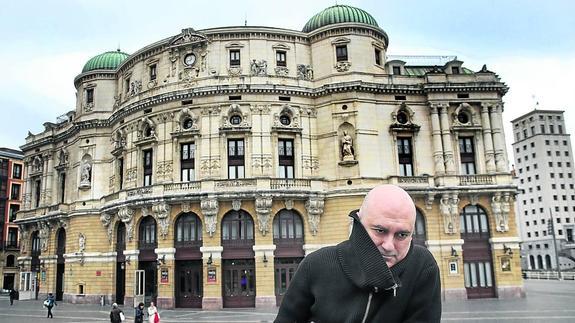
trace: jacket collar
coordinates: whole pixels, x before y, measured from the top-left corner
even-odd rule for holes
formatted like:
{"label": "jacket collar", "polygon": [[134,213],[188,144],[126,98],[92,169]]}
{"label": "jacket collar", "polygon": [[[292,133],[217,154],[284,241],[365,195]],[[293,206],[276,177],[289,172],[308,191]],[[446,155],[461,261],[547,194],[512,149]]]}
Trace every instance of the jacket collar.
{"label": "jacket collar", "polygon": [[353,211],[349,215],[353,220],[353,228],[350,236],[348,240],[338,244],[337,249],[338,260],[346,276],[359,288],[369,290],[381,290],[390,289],[401,285],[400,281],[398,277],[404,270],[412,252],[411,247],[406,257],[395,265],[390,269],[382,256],[358,218],[357,212]]}

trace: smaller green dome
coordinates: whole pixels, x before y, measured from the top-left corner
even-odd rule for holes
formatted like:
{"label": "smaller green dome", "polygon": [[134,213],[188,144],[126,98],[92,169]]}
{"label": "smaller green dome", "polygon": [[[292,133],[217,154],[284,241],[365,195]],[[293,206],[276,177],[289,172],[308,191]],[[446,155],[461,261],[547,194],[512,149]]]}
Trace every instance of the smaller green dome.
{"label": "smaller green dome", "polygon": [[377,27],[379,27],[375,19],[367,12],[361,9],[345,5],[335,5],[325,9],[312,17],[305,25],[302,31],[307,33],[327,25],[342,23],[361,23]]}
{"label": "smaller green dome", "polygon": [[109,51],[98,55],[94,57],[87,61],[82,70],[82,74],[89,71],[103,69],[108,70],[114,70],[130,55],[119,50],[113,51]]}

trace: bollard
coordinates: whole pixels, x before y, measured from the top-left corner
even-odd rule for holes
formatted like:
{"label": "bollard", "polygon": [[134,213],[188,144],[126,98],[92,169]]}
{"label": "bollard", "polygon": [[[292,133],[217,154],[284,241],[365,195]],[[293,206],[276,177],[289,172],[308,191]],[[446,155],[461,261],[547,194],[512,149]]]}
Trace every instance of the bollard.
{"label": "bollard", "polygon": [[105,300],[103,294],[100,298],[100,305],[103,306],[105,305]]}

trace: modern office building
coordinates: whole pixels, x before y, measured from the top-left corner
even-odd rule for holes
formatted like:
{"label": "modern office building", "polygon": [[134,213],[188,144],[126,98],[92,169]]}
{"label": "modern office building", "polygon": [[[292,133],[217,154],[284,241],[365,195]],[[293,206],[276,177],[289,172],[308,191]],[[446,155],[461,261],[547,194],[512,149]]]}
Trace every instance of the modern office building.
{"label": "modern office building", "polygon": [[21,208],[24,185],[24,174],[23,153],[17,150],[6,148],[0,148],[0,253],[0,276],[2,280],[0,285],[2,289],[7,290],[14,288],[18,273],[17,260],[19,256],[18,231],[18,227],[15,223],[17,213]]}
{"label": "modern office building", "polygon": [[44,132],[28,136],[23,148],[27,170],[25,204],[17,219],[22,232],[21,295],[39,285],[40,293],[55,292],[58,298],[70,302],[98,302],[102,294],[109,301],[127,304],[155,298],[160,307],[201,307],[205,308],[274,306],[280,301],[301,259],[317,249],[347,239],[350,220],[347,213],[358,209],[365,194],[377,184],[390,183],[402,186],[411,194],[418,208],[414,243],[423,244],[433,253],[441,269],[444,298],[520,297],[523,293],[513,201],[516,190],[508,166],[502,120],[502,98],[509,88],[485,66],[474,73],[454,57],[388,56],[389,37],[370,14],[357,8],[337,4],[313,16],[301,31],[269,27],[221,27],[202,30],[187,29],[128,54],[114,50],[90,58],[74,81],[77,92],[77,107],[54,123],[46,122]]}
{"label": "modern office building", "polygon": [[513,145],[516,173],[516,183],[523,193],[517,195],[516,210],[522,241],[522,267],[526,270],[553,270],[557,268],[557,258],[561,269],[575,269],[574,249],[575,245],[573,238],[575,226],[575,181],[573,177],[575,170],[573,163],[570,135],[566,132],[564,111],[536,109],[512,121],[515,141]]}

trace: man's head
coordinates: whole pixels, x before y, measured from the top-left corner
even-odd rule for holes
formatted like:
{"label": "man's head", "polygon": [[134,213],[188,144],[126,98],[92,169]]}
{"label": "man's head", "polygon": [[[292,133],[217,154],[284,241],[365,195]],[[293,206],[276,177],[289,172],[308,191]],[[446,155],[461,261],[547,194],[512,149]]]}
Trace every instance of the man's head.
{"label": "man's head", "polygon": [[415,223],[416,213],[415,206],[410,196],[402,188],[392,185],[381,185],[372,189],[366,196],[359,211],[358,215],[362,224],[386,261],[387,265],[391,267],[403,259],[409,250]]}
{"label": "man's head", "polygon": [[119,308],[118,307],[117,303],[113,303],[112,306],[113,309]]}

